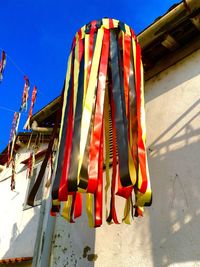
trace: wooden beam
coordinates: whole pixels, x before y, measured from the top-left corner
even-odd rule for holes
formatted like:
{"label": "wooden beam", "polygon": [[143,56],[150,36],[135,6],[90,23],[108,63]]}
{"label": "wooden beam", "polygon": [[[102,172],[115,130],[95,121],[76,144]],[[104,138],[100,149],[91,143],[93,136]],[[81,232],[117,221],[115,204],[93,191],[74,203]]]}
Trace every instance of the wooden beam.
{"label": "wooden beam", "polygon": [[190,1],[188,0],[183,0],[183,3],[189,15],[189,17],[194,26],[200,31],[200,3],[199,6],[195,6],[191,0]]}
{"label": "wooden beam", "polygon": [[162,45],[171,51],[173,51],[179,47],[179,45],[177,41],[169,34],[167,34],[164,39],[161,43]]}
{"label": "wooden beam", "polygon": [[148,70],[144,75],[145,81],[149,80],[150,79],[154,76],[163,71],[171,66],[175,64],[182,59],[186,57],[195,51],[199,49],[200,49],[200,36],[198,36],[198,37],[194,39],[189,43],[186,45],[162,58],[156,63],[154,67]]}
{"label": "wooden beam", "polygon": [[198,15],[193,18],[191,18],[191,20],[195,27],[200,31],[200,15]]}

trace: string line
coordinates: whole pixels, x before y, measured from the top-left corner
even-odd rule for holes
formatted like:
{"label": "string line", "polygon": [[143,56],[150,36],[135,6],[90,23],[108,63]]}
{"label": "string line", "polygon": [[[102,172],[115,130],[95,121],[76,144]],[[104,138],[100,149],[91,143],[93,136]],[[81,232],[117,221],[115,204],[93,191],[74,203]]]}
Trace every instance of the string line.
{"label": "string line", "polygon": [[[21,69],[17,63],[16,65],[16,63],[7,53],[6,51],[5,54],[6,52],[6,57],[13,65],[24,77],[26,74],[22,69],[22,67]],[[40,92],[42,91],[37,88],[37,92],[42,95],[44,95]],[[33,85],[33,83],[29,80],[30,85],[34,86]],[[3,50],[1,46],[0,49],[1,51],[5,51],[4,48]]]}
{"label": "string line", "polygon": [[[4,106],[1,106],[0,104],[0,109],[12,112],[20,112],[15,110],[14,109],[8,108]],[[25,115],[23,112],[22,115]]]}

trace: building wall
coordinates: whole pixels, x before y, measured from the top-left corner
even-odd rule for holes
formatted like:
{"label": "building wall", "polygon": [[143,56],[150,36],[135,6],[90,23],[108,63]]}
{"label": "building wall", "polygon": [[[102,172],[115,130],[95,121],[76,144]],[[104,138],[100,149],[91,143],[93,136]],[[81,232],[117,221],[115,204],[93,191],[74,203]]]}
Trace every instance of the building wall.
{"label": "building wall", "polygon": [[102,227],[95,229],[88,229],[86,215],[73,224],[68,224],[61,216],[57,216],[52,243],[50,266],[107,267],[131,267],[135,266],[146,267],[185,267],[200,266],[200,234],[200,196],[199,192],[200,184],[200,69],[200,50],[194,53],[168,69],[159,74],[147,82],[145,88],[148,156],[149,166],[153,192],[153,206],[147,209],[143,218],[136,218],[132,225],[108,225],[104,223]]}
{"label": "building wall", "polygon": [[15,190],[11,191],[10,187],[11,179],[11,167],[4,169],[0,174],[0,203],[1,209],[0,218],[0,259],[4,259],[26,257],[32,257],[33,255],[40,211],[40,205],[35,207],[25,208],[25,202],[27,197],[27,193],[28,185],[30,181],[26,178],[27,172],[26,166],[20,162],[28,158],[31,154],[25,149],[20,149],[18,152],[16,162],[16,172],[15,181],[16,183]]}
{"label": "building wall", "polygon": [[149,234],[151,242],[151,253],[152,261],[148,259],[154,267],[165,266],[181,266],[185,267],[200,266],[200,255],[199,251],[200,243],[199,233],[200,211],[200,196],[199,192],[200,184],[200,119],[200,49],[187,58],[155,77],[146,84],[146,106],[148,138],[147,143],[149,150],[149,164],[154,197],[153,205],[149,211]]}

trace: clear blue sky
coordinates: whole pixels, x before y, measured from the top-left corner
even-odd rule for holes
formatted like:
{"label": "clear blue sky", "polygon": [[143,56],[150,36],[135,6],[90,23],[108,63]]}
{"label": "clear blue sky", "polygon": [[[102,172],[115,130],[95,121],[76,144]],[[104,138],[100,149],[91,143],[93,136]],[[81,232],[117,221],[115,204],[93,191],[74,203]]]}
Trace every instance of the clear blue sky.
{"label": "clear blue sky", "polygon": [[[117,1],[109,0],[103,1],[95,0],[91,1],[44,0],[7,0],[1,2],[0,6],[1,14],[0,41],[0,48],[5,50],[8,56],[7,63],[4,74],[4,78],[0,86],[0,152],[5,148],[8,142],[13,116],[13,111],[18,111],[21,103],[21,98],[24,84],[23,73],[28,75],[31,83],[31,91],[34,84],[38,87],[38,93],[34,111],[37,111],[60,94],[65,77],[67,61],[73,36],[80,27],[92,20],[104,17],[109,17],[118,19],[126,23],[133,28],[137,34],[147,27],[158,17],[162,15],[175,3],[181,1],[167,0],[162,1],[160,0],[125,0]],[[22,115],[19,131],[22,129],[28,113]]]}

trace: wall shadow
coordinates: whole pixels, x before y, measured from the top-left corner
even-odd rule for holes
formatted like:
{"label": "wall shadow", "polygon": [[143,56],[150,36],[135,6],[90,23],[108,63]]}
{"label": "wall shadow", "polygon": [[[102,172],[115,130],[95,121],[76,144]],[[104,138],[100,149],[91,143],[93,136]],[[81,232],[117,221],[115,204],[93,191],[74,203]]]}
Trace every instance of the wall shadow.
{"label": "wall shadow", "polygon": [[[158,90],[152,90],[147,99],[146,103],[173,89],[177,86],[186,82],[199,75],[199,60],[200,50],[198,50],[193,53],[187,57],[176,63],[175,65],[178,65],[178,68],[173,65],[164,71],[160,73],[159,73],[152,78],[150,79],[152,87],[156,86],[161,79],[165,79],[165,83],[162,83],[162,87],[161,85]],[[168,74],[170,73],[172,68],[176,68],[175,70],[177,73],[176,79],[171,79],[171,75]],[[186,69],[186,63],[187,64],[187,71]]]}
{"label": "wall shadow", "polygon": [[[3,257],[3,259],[17,258],[24,257],[33,257],[33,254],[35,242],[34,234],[36,238],[37,224],[37,223],[39,216],[39,212],[36,212],[35,209],[37,208],[38,210],[38,207],[34,208],[34,209],[34,214],[21,232],[20,231],[16,222],[13,225],[12,232],[12,236],[10,240],[10,243],[9,248],[6,252]],[[25,212],[27,211],[22,211]]]}
{"label": "wall shadow", "polygon": [[200,254],[199,250],[200,246],[200,230],[199,226],[200,220],[200,196],[199,192],[200,188],[200,126],[200,99],[196,99],[198,100],[192,105],[161,134],[148,148],[148,157],[153,193],[153,204],[149,211],[150,217],[150,228],[152,240],[152,249],[154,266],[157,267],[177,266],[182,266],[186,264],[191,267],[200,262]]}

